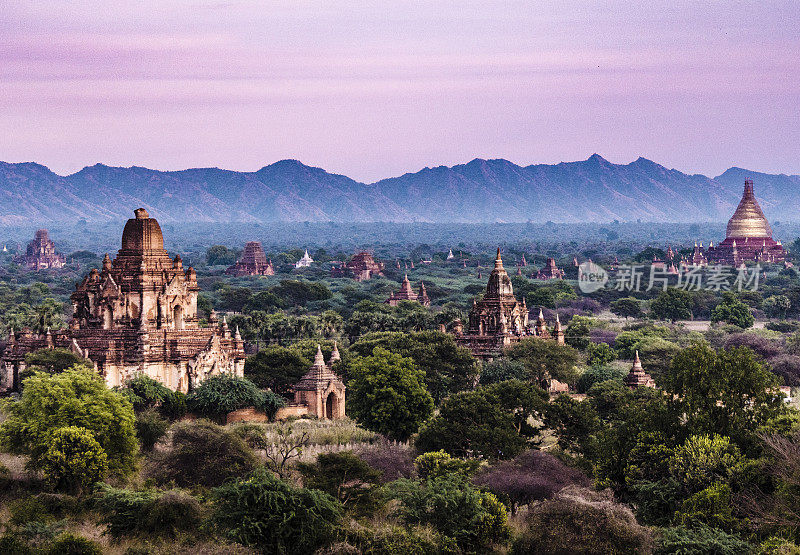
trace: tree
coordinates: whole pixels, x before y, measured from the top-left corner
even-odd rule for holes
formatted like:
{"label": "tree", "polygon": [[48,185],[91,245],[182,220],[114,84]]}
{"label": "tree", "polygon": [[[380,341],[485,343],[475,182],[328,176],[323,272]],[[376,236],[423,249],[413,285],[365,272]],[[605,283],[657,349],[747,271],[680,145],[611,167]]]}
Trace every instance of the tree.
{"label": "tree", "polygon": [[253,407],[266,413],[268,417],[272,418],[279,408],[285,405],[285,400],[272,392],[259,390],[251,381],[245,378],[240,378],[226,374],[222,374],[205,379],[202,383],[187,396],[187,408],[191,411],[216,420],[222,420],[228,413],[242,408]]}
{"label": "tree", "polygon": [[623,368],[612,366],[603,365],[601,366],[593,366],[585,370],[578,379],[576,387],[578,393],[587,393],[594,384],[612,380],[621,382],[623,378],[627,375],[628,371]]}
{"label": "tree", "polygon": [[726,292],[723,296],[723,301],[716,307],[712,310],[711,319],[712,323],[725,322],[743,328],[748,328],[752,326],[754,322],[754,318],[748,306],[742,302],[732,292]]}
{"label": "tree", "polygon": [[49,375],[38,373],[25,380],[21,399],[8,405],[7,418],[0,427],[0,444],[12,453],[29,456],[28,467],[37,470],[43,468],[46,453],[50,448],[54,431],[60,428],[74,426],[87,430],[106,454],[109,471],[117,475],[125,475],[134,469],[137,449],[134,427],[134,413],[131,404],[117,393],[108,389],[102,378],[93,372],[82,368],[71,368],[59,374]]}
{"label": "tree", "polygon": [[576,367],[578,360],[578,352],[573,348],[566,345],[560,345],[554,341],[543,341],[537,338],[524,338],[507,349],[505,355],[512,360],[522,362],[529,371],[530,378],[543,387],[547,385],[552,378],[569,384],[574,384],[578,374]]}
{"label": "tree", "polygon": [[212,519],[228,539],[259,550],[263,553],[312,553],[332,540],[342,516],[342,506],[329,495],[321,491],[294,487],[263,470],[258,470],[245,480],[227,484],[214,490],[213,495],[215,509]]}
{"label": "tree", "polygon": [[606,343],[590,343],[587,349],[587,363],[591,366],[599,366],[613,362],[617,357],[617,352]]}
{"label": "tree", "polygon": [[672,321],[691,319],[692,315],[693,300],[691,294],[684,290],[670,287],[663,291],[652,301],[650,309],[652,317],[659,319]]}
{"label": "tree", "polygon": [[145,474],[154,478],[157,483],[164,484],[174,483],[181,487],[212,487],[220,485],[230,479],[244,476],[256,468],[259,462],[253,452],[236,433],[209,422],[202,421],[178,423],[173,428],[170,440],[165,450],[157,452],[151,459]]}
{"label": "tree", "polygon": [[345,508],[360,505],[362,509],[368,509],[381,473],[371,467],[364,461],[349,451],[335,453],[321,453],[314,463],[299,463],[298,468],[303,478],[304,487],[323,491],[340,502]]}
{"label": "tree", "polygon": [[380,347],[375,347],[371,356],[357,358],[351,366],[348,387],[348,412],[366,428],[400,440],[407,440],[433,412],[433,400],[424,385],[424,372],[417,368],[413,360],[388,351]]}
{"label": "tree", "polygon": [[251,380],[260,388],[268,388],[276,393],[285,397],[289,397],[291,393],[291,387],[298,382],[311,366],[311,362],[295,349],[276,345],[271,345],[247,358],[245,362],[244,372],[246,377]]}
{"label": "tree", "polygon": [[405,332],[392,332],[372,333],[365,336],[351,346],[351,351],[364,356],[369,355],[377,345],[389,351],[412,359],[418,368],[424,372],[426,387],[437,405],[450,394],[472,388],[479,372],[476,363],[469,350],[457,345],[452,336],[437,331]]}
{"label": "tree", "polygon": [[490,545],[507,541],[510,536],[507,511],[494,494],[477,490],[461,476],[453,473],[423,481],[413,481],[402,479],[395,482],[389,490],[389,496],[399,500],[398,515],[407,525],[429,525],[442,534],[455,540],[461,548],[477,552],[487,552]]}
{"label": "tree", "polygon": [[40,349],[26,355],[25,358],[26,369],[30,371],[40,371],[52,374],[59,373],[71,367],[78,365],[91,369],[93,366],[91,362],[67,349],[56,348],[54,349]]}
{"label": "tree", "polygon": [[528,424],[529,417],[541,414],[546,403],[546,393],[535,385],[517,380],[510,380],[468,392],[461,392],[450,397],[442,404],[439,414],[422,428],[416,442],[417,449],[424,452],[442,450],[456,457],[481,457],[505,459],[512,458],[527,447],[538,430]]}
{"label": "tree", "polygon": [[683,444],[676,448],[668,463],[671,474],[690,494],[695,493],[716,482],[726,482],[730,477],[736,466],[740,463],[741,457],[740,451],[736,446],[731,444],[729,438],[715,434],[711,435],[692,435]]}
{"label": "tree", "polygon": [[511,379],[525,380],[530,379],[527,368],[524,363],[517,360],[513,361],[505,357],[501,357],[484,364],[480,374],[479,385],[488,385]]}
{"label": "tree", "polygon": [[102,447],[95,439],[89,430],[75,426],[66,426],[54,430],[50,436],[51,444],[42,457],[41,468],[49,482],[59,489],[63,489],[73,494],[80,495],[85,488],[103,479],[108,470],[108,458]]}
{"label": "tree", "polygon": [[570,321],[565,331],[565,340],[566,344],[571,346],[576,349],[586,349],[590,341],[589,336],[591,330],[595,322],[592,318],[581,316],[574,316]]}
{"label": "tree", "polygon": [[475,473],[480,463],[476,460],[467,460],[455,458],[443,450],[432,452],[427,452],[415,458],[414,463],[418,474],[421,479],[430,479],[443,476],[450,474],[455,474],[467,478],[471,477]]}
{"label": "tree", "polygon": [[626,320],[631,317],[637,318],[642,316],[641,304],[639,300],[632,297],[626,297],[611,302],[610,306],[611,312],[618,316],[626,318]]}
{"label": "tree", "polygon": [[252,297],[252,293],[250,289],[245,287],[231,287],[223,289],[220,293],[220,298],[218,306],[221,310],[239,313],[243,311],[250,301]]}
{"label": "tree", "polygon": [[119,391],[124,396],[132,403],[135,411],[138,412],[143,411],[149,408],[154,408],[161,404],[164,399],[171,393],[171,390],[158,381],[144,374],[140,374],[125,381]]}
{"label": "tree", "polygon": [[754,430],[785,411],[782,395],[778,388],[779,380],[762,362],[756,359],[753,351],[746,347],[715,351],[705,343],[697,343],[675,355],[669,372],[664,376],[664,389],[671,404],[685,415],[688,430],[696,434],[718,434],[730,437],[737,441],[752,437]]}
{"label": "tree", "polygon": [[215,245],[207,249],[206,254],[206,260],[208,265],[231,265],[235,263],[237,258],[237,252],[222,245]]}

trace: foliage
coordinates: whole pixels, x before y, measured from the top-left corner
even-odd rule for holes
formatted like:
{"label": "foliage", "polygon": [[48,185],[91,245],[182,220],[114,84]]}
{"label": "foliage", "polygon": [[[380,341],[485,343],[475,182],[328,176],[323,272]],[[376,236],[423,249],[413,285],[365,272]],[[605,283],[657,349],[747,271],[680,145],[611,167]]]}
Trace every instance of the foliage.
{"label": "foliage", "polygon": [[618,355],[616,351],[606,343],[590,343],[587,348],[587,364],[591,366],[601,366],[612,362],[616,359]]}
{"label": "foliage", "polygon": [[741,455],[738,448],[730,443],[729,438],[715,435],[695,435],[688,438],[682,445],[675,449],[674,453],[669,460],[670,473],[691,492],[697,492],[718,481],[726,481],[730,476],[735,466],[740,463]]}
{"label": "foliage", "polygon": [[70,369],[55,375],[36,374],[27,379],[21,398],[8,406],[8,417],[0,427],[0,444],[11,453],[29,455],[28,466],[33,469],[42,469],[46,455],[51,445],[53,432],[60,428],[74,426],[87,430],[105,453],[110,472],[121,475],[130,472],[134,467],[137,448],[134,430],[134,414],[130,403],[115,392],[108,389],[100,376],[86,369]]}
{"label": "foliage", "polygon": [[460,476],[451,474],[423,481],[397,480],[388,491],[388,496],[399,500],[401,504],[397,512],[402,521],[410,525],[429,525],[445,536],[453,538],[461,548],[476,551],[486,550],[491,544],[504,543],[510,536],[506,510],[493,493],[479,491],[473,487]]}
{"label": "foliage", "polygon": [[470,457],[482,457],[506,459],[514,457],[527,447],[537,430],[528,424],[528,418],[542,413],[547,397],[545,392],[532,384],[514,379],[468,392],[463,392],[449,397],[442,405],[439,414],[422,428],[416,442],[417,448],[423,452],[443,450],[453,456]]}
{"label": "foliage", "polygon": [[594,384],[610,380],[621,381],[628,373],[625,369],[617,366],[612,366],[603,365],[599,366],[593,366],[585,370],[577,380],[576,389],[578,393],[586,393]]}
{"label": "foliage", "polygon": [[156,407],[162,403],[166,396],[170,394],[171,390],[158,381],[144,374],[140,374],[125,381],[120,391],[133,405],[135,411],[137,412]]}
{"label": "foliage", "polygon": [[743,328],[753,327],[754,319],[749,307],[740,300],[731,292],[726,292],[723,296],[723,301],[712,310],[711,319],[712,323],[725,322]]}
{"label": "foliage", "polygon": [[418,456],[414,462],[419,477],[423,479],[429,479],[444,476],[450,474],[455,474],[467,478],[474,474],[479,465],[478,461],[472,460],[464,460],[452,457],[444,451],[428,452]]}
{"label": "foliage", "polygon": [[576,349],[586,349],[590,342],[589,335],[592,328],[595,324],[595,320],[591,318],[582,316],[575,316],[570,321],[565,331],[565,340],[566,344]]}
{"label": "foliage", "polygon": [[170,424],[167,420],[163,418],[153,408],[136,414],[135,427],[137,437],[142,447],[146,451],[151,451],[155,445],[166,433]]}
{"label": "foliage", "polygon": [[592,483],[582,472],[565,464],[553,455],[537,450],[528,450],[510,461],[503,461],[484,469],[472,479],[475,484],[496,494],[502,499],[508,499],[513,513],[520,506],[550,498],[565,487],[571,485],[589,487]]}
{"label": "foliage", "polygon": [[560,345],[554,341],[543,341],[532,337],[525,338],[511,346],[506,352],[509,359],[523,363],[529,371],[530,379],[534,380],[544,388],[549,383],[550,379],[555,379],[572,385],[577,378],[576,365],[578,361],[578,352],[573,348],[566,345]]}
{"label": "foliage", "polygon": [[590,453],[594,435],[601,429],[601,421],[591,403],[581,402],[565,394],[561,394],[544,407],[544,423],[546,427],[554,432],[557,438],[558,444],[564,450],[580,453]]}
{"label": "foliage", "polygon": [[770,316],[775,317],[786,318],[786,313],[791,307],[791,300],[785,295],[773,295],[764,299],[762,306],[765,312]]}
{"label": "foliage", "polygon": [[69,426],[55,429],[50,435],[50,446],[43,456],[41,462],[41,468],[48,481],[58,488],[74,493],[79,494],[87,487],[103,479],[108,471],[108,457],[101,446],[87,429],[75,426]]}
{"label": "foliage", "polygon": [[411,478],[414,474],[415,468],[413,462],[412,449],[408,447],[400,445],[393,445],[386,443],[379,443],[367,447],[363,447],[356,451],[357,456],[381,473],[380,479],[381,483],[385,483],[393,481],[399,478]]}
{"label": "foliage", "polygon": [[375,502],[374,498],[375,488],[381,473],[370,466],[360,458],[349,451],[335,453],[321,453],[314,463],[299,463],[298,468],[303,478],[304,487],[323,491],[340,502],[346,508],[354,507],[363,514],[368,514],[374,510]]}
{"label": "foliage", "polygon": [[417,367],[412,359],[388,351],[380,347],[375,347],[371,356],[361,357],[355,360],[351,366],[347,400],[349,413],[366,428],[400,440],[407,440],[431,414],[433,410],[433,400],[424,385],[424,372]]}
{"label": "foliage", "polygon": [[752,431],[782,413],[785,409],[776,376],[769,371],[763,363],[756,359],[749,348],[744,347],[715,351],[705,344],[698,343],[678,353],[673,360],[671,368],[664,380],[664,388],[672,405],[685,415],[688,428],[694,433],[717,433],[739,441],[752,436]]}
{"label": "foliage", "polygon": [[207,421],[199,421],[187,423],[178,423],[173,427],[171,440],[165,451],[154,454],[147,473],[161,484],[173,483],[181,487],[215,487],[230,479],[245,475],[257,466],[258,461],[250,448],[233,432]]}
{"label": "foliage", "polygon": [[753,552],[753,547],[738,537],[713,528],[706,527],[690,528],[680,526],[678,527],[664,529],[656,541],[655,554],[660,555],[690,553],[712,553],[718,555],[742,555]]}
{"label": "foliage", "polygon": [[179,491],[169,491],[162,493],[148,490],[142,491],[132,491],[104,486],[98,497],[96,505],[102,512],[101,523],[105,525],[107,533],[116,538],[135,535],[156,535],[173,537],[179,532],[196,530],[203,516],[201,505],[194,497]]}
{"label": "foliage", "polygon": [[213,419],[222,420],[228,413],[242,408],[253,407],[264,412],[271,418],[279,408],[285,405],[285,401],[276,394],[259,390],[254,383],[245,378],[240,378],[225,374],[209,377],[189,394],[186,400],[188,410]]}
{"label": "foliage", "polygon": [[44,348],[25,355],[25,361],[26,369],[30,371],[39,371],[53,374],[62,372],[73,366],[82,366],[88,369],[92,368],[91,362],[67,349],[57,348],[52,349]]}
{"label": "foliage", "polygon": [[529,378],[528,370],[524,363],[518,360],[511,360],[505,357],[501,357],[484,364],[480,373],[480,377],[479,381],[480,385],[488,385],[511,379],[525,380]]}
{"label": "foliage", "polygon": [[311,362],[295,349],[278,345],[271,345],[246,359],[244,370],[245,376],[261,388],[268,388],[280,395],[286,397],[290,395],[292,386],[296,384],[309,369]]}
{"label": "foliage", "polygon": [[734,528],[735,520],[733,514],[731,500],[732,495],[730,486],[725,483],[713,483],[712,485],[697,492],[683,502],[681,508],[675,513],[675,521],[683,526],[695,527],[704,525],[723,530],[730,531]]}
{"label": "foliage", "polygon": [[237,258],[237,252],[222,245],[215,245],[208,248],[206,252],[206,261],[208,265],[231,265],[235,263]]}
{"label": "foliage", "polygon": [[98,543],[83,537],[68,533],[64,533],[55,540],[48,548],[44,550],[44,555],[102,555],[102,548]]}
{"label": "foliage", "polygon": [[620,333],[616,336],[614,347],[618,353],[620,358],[625,359],[630,359],[634,358],[637,343],[646,337],[641,331],[628,330]]}
{"label": "foliage", "polygon": [[561,491],[552,498],[532,507],[525,521],[526,527],[522,534],[514,543],[512,553],[521,555],[530,553],[553,554],[569,553],[582,554],[620,554],[648,552],[652,540],[647,529],[639,525],[628,507],[614,502],[613,497],[608,491],[601,492],[570,486]]}
{"label": "foliage", "polygon": [[452,336],[436,331],[407,332],[394,332],[372,333],[362,338],[351,346],[352,351],[363,356],[371,354],[375,347],[379,346],[389,351],[412,359],[418,368],[425,372],[425,385],[437,405],[448,395],[471,388],[478,373],[476,363],[469,350],[457,345]]}
{"label": "foliage", "polygon": [[309,489],[295,488],[263,470],[258,470],[245,480],[230,483],[213,490],[214,508],[213,523],[230,539],[244,545],[253,547],[265,553],[310,553],[325,545],[333,538],[342,514],[341,504],[324,492]]}
{"label": "foliage", "polygon": [[170,420],[178,420],[185,416],[187,410],[186,395],[179,391],[170,391],[169,393],[165,394],[159,407],[159,411],[161,415]]}
{"label": "foliage", "polygon": [[297,437],[293,433],[292,426],[281,423],[276,429],[277,435],[276,439],[270,442],[266,442],[264,446],[265,452],[269,467],[283,478],[291,461],[300,457],[310,441],[308,432],[302,431]]}
{"label": "foliage", "polygon": [[640,302],[639,300],[631,297],[625,297],[611,302],[610,305],[611,312],[618,316],[627,318],[632,317],[636,318],[642,316],[642,312]]}
{"label": "foliage", "polygon": [[670,287],[660,293],[652,302],[650,308],[651,316],[658,319],[671,321],[691,319],[692,315],[693,301],[692,296],[689,292],[679,289]]}

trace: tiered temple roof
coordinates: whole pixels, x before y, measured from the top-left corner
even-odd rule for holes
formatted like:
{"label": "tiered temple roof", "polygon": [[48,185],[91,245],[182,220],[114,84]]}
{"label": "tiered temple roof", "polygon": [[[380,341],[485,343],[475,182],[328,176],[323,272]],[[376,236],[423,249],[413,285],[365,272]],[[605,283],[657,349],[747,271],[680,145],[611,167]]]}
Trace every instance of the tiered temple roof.
{"label": "tiered temple roof", "polygon": [[559,269],[556,264],[554,258],[548,258],[546,264],[537,274],[537,279],[541,280],[560,279],[564,279],[564,274],[563,270]]}
{"label": "tiered temple roof", "polygon": [[638,350],[635,353],[635,359],[629,374],[624,379],[624,383],[633,389],[640,387],[648,387],[655,388],[655,383],[651,376],[644,371],[640,360]]}
{"label": "tiered temple roof", "polygon": [[331,277],[349,277],[357,281],[365,281],[377,276],[383,276],[384,264],[374,260],[372,254],[365,252],[359,252],[351,258],[351,260],[341,266],[332,268],[331,273]]}
{"label": "tiered temple roof", "polygon": [[54,242],[49,237],[47,229],[40,229],[35,232],[34,239],[27,244],[26,254],[15,257],[14,261],[19,264],[23,265],[30,269],[37,270],[55,268],[61,268],[65,265],[66,261],[64,256],[56,251]]}
{"label": "tiered temple roof", "polygon": [[414,301],[418,302],[424,306],[430,306],[430,300],[427,294],[424,282],[420,282],[420,289],[419,293],[415,292],[412,288],[411,284],[406,273],[403,280],[400,291],[391,293],[393,294],[384,302],[392,306],[396,306],[402,301]]}
{"label": "tiered temple roof", "polygon": [[193,268],[184,269],[179,254],[172,260],[165,250],[160,225],[143,209],[138,209],[124,227],[121,248],[113,261],[106,254],[101,270],[93,269],[76,288],[72,295],[73,317],[67,330],[39,335],[26,332],[11,338],[3,355],[3,371],[1,388],[10,389],[18,386],[18,372],[24,368],[25,355],[40,348],[63,347],[91,360],[109,386],[121,385],[125,379],[138,374],[148,375],[172,389],[184,392],[209,376],[224,373],[243,375],[244,346],[238,331],[233,335],[224,318],[218,326],[212,316],[211,327],[199,328],[197,316],[197,279]]}
{"label": "tiered temple roof", "polygon": [[246,243],[244,250],[240,259],[226,270],[226,274],[239,277],[244,276],[252,276],[263,275],[270,276],[276,274],[271,261],[268,261],[262,247],[261,243],[256,241],[251,241]]}
{"label": "tiered temple roof", "polygon": [[336,344],[331,355],[329,364],[325,363],[323,354],[320,346],[318,346],[314,362],[310,369],[294,387],[295,401],[294,406],[306,406],[309,413],[321,418],[334,419],[345,417],[345,386],[341,379],[334,373],[332,368],[333,364],[341,359]]}

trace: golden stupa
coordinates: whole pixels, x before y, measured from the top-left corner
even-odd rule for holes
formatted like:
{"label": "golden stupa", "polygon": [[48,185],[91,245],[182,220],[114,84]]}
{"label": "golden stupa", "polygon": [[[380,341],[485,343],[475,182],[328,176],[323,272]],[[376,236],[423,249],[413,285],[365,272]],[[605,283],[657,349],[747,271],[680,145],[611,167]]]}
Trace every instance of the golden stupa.
{"label": "golden stupa", "polygon": [[752,180],[747,179],[745,183],[743,196],[735,212],[729,221],[727,227],[726,237],[731,238],[772,238],[772,230],[754,195]]}

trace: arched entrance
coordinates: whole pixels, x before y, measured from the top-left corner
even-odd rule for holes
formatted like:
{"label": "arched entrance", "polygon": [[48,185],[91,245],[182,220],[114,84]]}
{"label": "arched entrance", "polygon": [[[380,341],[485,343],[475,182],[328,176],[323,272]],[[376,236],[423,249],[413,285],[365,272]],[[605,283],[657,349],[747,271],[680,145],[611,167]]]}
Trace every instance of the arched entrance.
{"label": "arched entrance", "polygon": [[332,420],[337,417],[338,411],[338,399],[333,391],[328,396],[325,403],[326,407],[325,412],[325,417]]}

